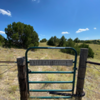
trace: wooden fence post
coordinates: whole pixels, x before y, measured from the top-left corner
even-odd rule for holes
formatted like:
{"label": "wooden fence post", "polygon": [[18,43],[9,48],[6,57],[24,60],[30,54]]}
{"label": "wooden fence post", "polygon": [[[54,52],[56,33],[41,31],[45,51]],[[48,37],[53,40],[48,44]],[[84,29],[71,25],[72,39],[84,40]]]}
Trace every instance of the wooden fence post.
{"label": "wooden fence post", "polygon": [[27,89],[27,85],[26,72],[25,59],[25,57],[20,57],[22,58],[17,58],[17,62],[18,72],[18,78],[19,82],[20,94],[20,100],[28,100]]}
{"label": "wooden fence post", "polygon": [[81,96],[76,97],[77,100],[82,100],[81,94],[82,95],[84,95],[83,89],[84,85],[84,81],[86,69],[86,63],[88,55],[88,49],[86,48],[81,48],[80,54],[80,58],[78,72],[77,81],[76,94]]}

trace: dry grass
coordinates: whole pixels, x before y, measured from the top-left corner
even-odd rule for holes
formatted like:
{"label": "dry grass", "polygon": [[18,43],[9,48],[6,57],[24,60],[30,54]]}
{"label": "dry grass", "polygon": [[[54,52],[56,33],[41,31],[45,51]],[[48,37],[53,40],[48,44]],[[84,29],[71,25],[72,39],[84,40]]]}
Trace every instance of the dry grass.
{"label": "dry grass", "polygon": [[[2,99],[9,100],[20,100],[20,98],[19,87],[17,73],[18,75],[17,68],[17,64],[4,64],[0,63],[0,91],[0,100],[4,100]],[[92,67],[94,66],[97,68],[99,68],[99,66],[95,66],[95,65],[88,64],[89,67],[87,67],[85,83],[84,88],[84,92],[85,90],[86,96],[82,98],[84,99],[82,100],[99,100],[100,96],[99,96],[100,94],[96,93],[97,92],[99,92],[100,90],[98,87],[100,87],[100,80],[99,75],[100,77],[100,72]],[[28,59],[74,59],[74,56],[72,55],[66,54],[59,51],[61,50],[57,49],[53,49],[55,50],[49,49],[50,50],[45,49],[41,49],[36,51],[35,52],[31,51],[28,52]],[[71,81],[73,77],[72,75],[64,74],[33,74],[29,75],[29,80],[32,81]],[[9,61],[16,61],[16,58],[20,56],[21,57],[25,56],[25,49],[18,49],[10,48],[12,49],[2,48],[1,46],[0,51],[0,61],[4,60]],[[30,84],[30,89],[71,89],[72,85],[68,84]],[[72,70],[73,66],[69,67],[63,66],[29,66],[29,70],[30,69],[33,71],[68,71]],[[36,96],[55,96],[50,94],[42,92],[43,93],[31,93],[31,95]],[[100,62],[98,59],[100,56],[96,55],[98,56],[95,55],[94,59],[89,58],[88,60],[98,62]],[[93,49],[93,50],[97,50],[99,53],[100,49],[99,46],[96,46],[97,49]],[[40,46],[48,46],[44,43],[40,43]],[[78,55],[77,64],[77,68],[79,64],[79,57]],[[90,44],[92,45],[90,46],[94,48],[94,45]],[[93,92],[89,90],[97,91],[96,92]],[[71,100],[75,100],[74,97],[73,99],[69,99]],[[39,99],[35,99],[33,100],[37,100]],[[76,82],[75,85],[76,87]],[[64,99],[59,99],[62,100]],[[76,74],[77,76],[77,73]]]}

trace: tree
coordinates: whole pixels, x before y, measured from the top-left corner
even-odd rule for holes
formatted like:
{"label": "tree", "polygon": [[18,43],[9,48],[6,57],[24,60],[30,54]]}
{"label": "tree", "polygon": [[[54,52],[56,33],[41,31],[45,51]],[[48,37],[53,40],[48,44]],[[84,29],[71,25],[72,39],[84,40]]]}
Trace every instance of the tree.
{"label": "tree", "polygon": [[66,43],[66,46],[69,47],[74,47],[75,46],[75,42],[70,38],[69,38]]}
{"label": "tree", "polygon": [[66,44],[66,39],[63,35],[60,39],[59,46],[65,46]]}
{"label": "tree", "polygon": [[53,37],[52,37],[48,40],[47,45],[56,46],[59,44],[59,39],[55,36]]}
{"label": "tree", "polygon": [[79,43],[81,41],[77,38],[75,38],[74,41],[75,43]]}
{"label": "tree", "polygon": [[47,45],[55,46],[54,45],[54,38],[52,37],[48,40]]}
{"label": "tree", "polygon": [[[63,46],[67,47],[71,47],[75,48],[75,42],[70,38],[65,42],[67,43]],[[67,53],[74,54],[74,51],[70,49],[64,49],[66,50],[63,49],[61,50]]]}
{"label": "tree", "polygon": [[23,48],[27,48],[31,46],[29,45],[38,46],[39,44],[38,40],[39,41],[38,35],[34,29],[33,26],[27,25],[23,23],[19,22],[15,23],[14,21],[11,26],[11,24],[10,23],[7,27],[6,29],[5,27],[5,32],[7,36],[7,40],[5,40],[9,43],[8,44],[9,47],[14,46]]}
{"label": "tree", "polygon": [[40,42],[47,42],[47,39],[46,38],[42,38],[44,39],[40,40]]}
{"label": "tree", "polygon": [[5,39],[1,34],[0,36],[0,45],[2,46],[4,43]]}

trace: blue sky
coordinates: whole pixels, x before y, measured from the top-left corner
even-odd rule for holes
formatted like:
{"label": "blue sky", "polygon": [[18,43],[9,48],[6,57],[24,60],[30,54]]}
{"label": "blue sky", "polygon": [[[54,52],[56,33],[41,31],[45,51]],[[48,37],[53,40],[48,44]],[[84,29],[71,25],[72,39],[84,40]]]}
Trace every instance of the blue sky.
{"label": "blue sky", "polygon": [[5,37],[6,37],[5,31],[4,31],[8,24],[12,24],[14,22],[20,22],[31,25],[38,34],[40,39],[45,38],[49,39],[52,36],[56,36],[60,39],[63,34],[67,39],[70,38],[74,39],[77,37],[82,40],[100,39],[100,0],[0,0],[0,34]]}

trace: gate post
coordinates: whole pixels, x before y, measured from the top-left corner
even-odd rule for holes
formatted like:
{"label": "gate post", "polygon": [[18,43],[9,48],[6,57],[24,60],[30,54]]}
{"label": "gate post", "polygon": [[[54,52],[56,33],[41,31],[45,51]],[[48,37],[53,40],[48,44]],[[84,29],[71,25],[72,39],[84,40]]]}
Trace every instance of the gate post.
{"label": "gate post", "polygon": [[80,54],[80,58],[78,71],[77,82],[76,92],[77,96],[76,98],[78,98],[75,100],[82,100],[82,95],[85,95],[83,91],[84,83],[85,76],[86,68],[86,63],[88,55],[88,49],[86,48],[81,48]]}
{"label": "gate post", "polygon": [[25,61],[25,57],[20,57],[22,58],[17,58],[17,62],[18,74],[19,85],[20,93],[20,100],[28,100],[27,88],[27,84],[26,71]]}

